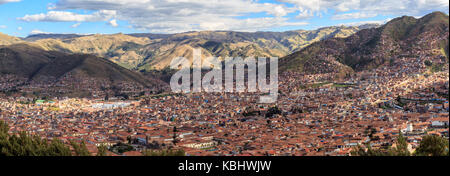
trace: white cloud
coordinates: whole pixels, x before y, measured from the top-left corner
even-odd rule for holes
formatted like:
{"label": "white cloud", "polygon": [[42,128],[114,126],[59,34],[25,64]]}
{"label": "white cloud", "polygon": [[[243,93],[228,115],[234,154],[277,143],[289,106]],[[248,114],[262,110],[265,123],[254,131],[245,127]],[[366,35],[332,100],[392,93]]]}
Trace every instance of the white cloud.
{"label": "white cloud", "polygon": [[275,16],[280,17],[285,16],[290,12],[292,12],[292,10],[286,8],[280,5],[279,6],[275,6],[272,12],[268,12],[269,14],[273,14]]}
{"label": "white cloud", "polygon": [[0,29],[6,29],[8,27],[5,25],[0,25]]}
{"label": "white cloud", "polygon": [[[51,11],[45,14],[35,14],[27,15],[19,19],[26,21],[71,21],[75,22],[94,21],[104,21],[112,26],[116,26],[117,20],[127,21],[133,28],[148,31],[161,33],[193,31],[208,30],[243,30],[247,31],[264,30],[275,25],[291,26],[306,24],[303,22],[289,22],[289,18],[282,18],[295,10],[279,4],[271,3],[259,3],[255,0],[164,0],[124,0],[60,0],[48,7]],[[269,16],[265,18],[252,18],[246,19],[242,17],[252,13],[267,13]],[[77,14],[66,11],[72,9],[93,11],[95,13],[89,14]],[[100,15],[102,11],[112,11],[117,12],[113,15]],[[264,23],[261,21],[269,21],[273,24]]]}
{"label": "white cloud", "polygon": [[21,27],[17,27],[17,31],[18,30],[20,31],[24,29]]}
{"label": "white cloud", "polygon": [[32,30],[30,33],[30,35],[41,34],[52,34],[48,32],[44,32],[40,30],[34,29],[36,30]]}
{"label": "white cloud", "polygon": [[334,15],[332,18],[332,19],[337,20],[356,19],[369,18],[375,17],[378,15],[374,13],[365,13],[357,12],[355,13],[349,13]]}
{"label": "white cloud", "polygon": [[108,24],[113,27],[118,27],[118,24],[116,19],[114,19],[110,21],[109,20]]}
{"label": "white cloud", "polygon": [[77,23],[72,25],[71,24],[71,28],[76,28],[80,26],[81,24],[82,23]]}
{"label": "white cloud", "polygon": [[[59,0],[47,6],[50,12],[39,14],[30,14],[18,19],[29,22],[38,21],[46,21],[57,22],[62,21],[79,22],[105,22],[113,27],[118,25],[117,21],[125,21],[136,29],[152,32],[163,33],[209,30],[240,30],[245,31],[266,30],[274,27],[297,26],[306,24],[303,20],[316,16],[321,16],[326,13],[333,13],[332,19],[336,20],[369,18],[381,15],[411,15],[415,16],[422,15],[431,10],[435,11],[439,10],[448,12],[449,5],[448,0],[348,0],[344,1],[338,0],[276,0],[292,5],[287,5],[276,3],[262,3],[258,0]],[[77,10],[92,12],[88,14],[79,14],[68,11]],[[245,18],[249,14],[261,14],[265,17]],[[297,13],[296,19],[288,18],[286,16],[293,12]]]}
{"label": "white cloud", "polygon": [[32,15],[25,15],[24,17],[18,18],[20,20],[30,22],[38,21],[57,22],[87,22],[102,21],[110,19],[116,15],[116,11],[112,10],[101,10],[92,14],[77,14],[72,12],[62,11],[50,11],[45,14],[44,13]]}
{"label": "white cloud", "polygon": [[[344,1],[328,0],[277,0],[279,1],[294,4],[299,13],[299,18],[312,17],[310,16],[318,15],[332,11],[336,12],[334,19],[368,18],[380,15],[422,15],[430,10],[435,11],[444,11],[448,12],[449,4],[449,0],[398,0],[394,1],[390,0],[348,0]],[[355,13],[347,13],[350,11],[358,11]]]}
{"label": "white cloud", "polygon": [[377,24],[382,25],[392,20],[391,18],[388,18],[384,20],[380,20],[364,21],[355,22],[345,23],[340,24],[338,25],[351,26],[358,26],[366,24]]}
{"label": "white cloud", "polygon": [[2,4],[12,2],[19,2],[22,0],[0,0],[0,4]]}

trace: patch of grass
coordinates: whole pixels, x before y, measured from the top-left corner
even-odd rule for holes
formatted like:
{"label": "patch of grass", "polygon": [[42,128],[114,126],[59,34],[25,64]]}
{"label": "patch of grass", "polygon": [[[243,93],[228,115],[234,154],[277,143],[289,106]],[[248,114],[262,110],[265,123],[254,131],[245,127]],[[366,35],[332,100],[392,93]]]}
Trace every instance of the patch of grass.
{"label": "patch of grass", "polygon": [[448,62],[449,58],[448,56],[449,54],[449,49],[448,40],[443,40],[445,41],[441,41],[440,45],[441,47],[440,51],[447,59]]}
{"label": "patch of grass", "polygon": [[316,83],[304,85],[300,85],[300,89],[311,89],[309,88],[313,89],[321,87],[325,85],[330,84],[330,82],[323,82],[319,83]]}
{"label": "patch of grass", "polygon": [[434,64],[430,67],[429,68],[431,73],[435,73],[438,72],[443,71],[444,65],[445,64]]}
{"label": "patch of grass", "polygon": [[335,83],[334,82],[333,87],[340,88],[346,88],[354,86],[355,85],[349,84],[343,84]]}
{"label": "patch of grass", "polygon": [[152,95],[149,97],[154,98],[161,98],[171,96],[177,96],[181,94],[174,94],[168,93],[164,93],[162,94]]}

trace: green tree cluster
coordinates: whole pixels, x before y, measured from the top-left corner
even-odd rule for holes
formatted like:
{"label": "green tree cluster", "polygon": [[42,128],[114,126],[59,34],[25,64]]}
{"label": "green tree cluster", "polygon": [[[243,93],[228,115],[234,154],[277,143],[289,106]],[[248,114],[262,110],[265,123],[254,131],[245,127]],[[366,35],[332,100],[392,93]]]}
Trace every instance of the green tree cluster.
{"label": "green tree cluster", "polygon": [[396,147],[390,147],[384,150],[382,149],[372,149],[370,145],[368,145],[364,148],[358,145],[352,152],[352,156],[449,156],[449,141],[442,137],[432,135],[423,137],[422,141],[420,142],[419,146],[414,153],[410,153],[408,149],[408,144],[405,137],[401,133],[397,139],[397,143]]}
{"label": "green tree cluster", "polygon": [[101,146],[98,146],[98,151],[96,156],[108,156],[107,152],[108,150],[107,146],[103,145],[99,145]]}
{"label": "green tree cluster", "polygon": [[415,150],[415,155],[420,156],[449,156],[449,140],[442,137],[432,135],[430,136],[425,136],[422,140],[419,147]]}
{"label": "green tree cluster", "polygon": [[265,118],[271,118],[275,115],[281,114],[283,112],[276,106],[269,108],[265,116],[267,117]]}
{"label": "green tree cluster", "polygon": [[4,122],[0,120],[0,156],[71,156],[71,151],[69,147],[65,145],[61,140],[55,139],[50,142],[46,140],[44,140],[39,137],[35,135],[29,135],[24,132],[17,134],[8,134],[9,126]]}
{"label": "green tree cluster", "polygon": [[[0,121],[0,156],[90,156],[92,155],[88,150],[84,142],[78,143],[74,141],[70,141],[70,145],[65,145],[62,141],[58,139],[54,139],[50,141],[43,139],[36,135],[30,135],[25,132],[21,132],[17,134],[8,134],[9,128],[8,124],[3,121]],[[107,149],[104,145],[97,148],[99,151],[97,155],[100,156],[106,156]],[[73,153],[70,147],[71,145],[73,149]]]}
{"label": "green tree cluster", "polygon": [[91,156],[91,154],[88,150],[83,140],[81,143],[78,143],[74,141],[70,141],[70,143],[74,150],[75,155],[78,156]]}

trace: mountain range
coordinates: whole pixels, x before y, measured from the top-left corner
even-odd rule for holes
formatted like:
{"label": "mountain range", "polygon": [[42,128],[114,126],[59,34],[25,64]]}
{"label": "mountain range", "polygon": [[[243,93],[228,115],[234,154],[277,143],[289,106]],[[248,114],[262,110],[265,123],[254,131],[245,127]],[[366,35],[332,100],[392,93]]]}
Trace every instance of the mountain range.
{"label": "mountain range", "polygon": [[110,35],[40,34],[21,38],[0,34],[0,84],[2,91],[19,90],[27,90],[38,87],[43,91],[61,92],[63,88],[68,92],[82,91],[86,94],[95,90],[101,92],[97,96],[102,96],[106,94],[142,93],[144,89],[159,92],[167,90],[167,82],[173,72],[166,69],[173,58],[182,56],[188,58],[192,58],[192,48],[201,48],[203,56],[234,57],[262,56],[269,57],[280,57],[279,66],[281,72],[289,71],[307,74],[315,74],[330,73],[336,75],[336,78],[343,78],[358,72],[388,65],[400,57],[414,58],[421,56],[442,56],[448,65],[449,41],[449,16],[440,12],[435,12],[418,19],[407,16],[396,18],[381,26],[365,25],[357,27],[328,27],[310,31],[301,30],[284,32],[256,32],[252,33],[244,32],[220,31],[189,32],[177,34],[116,34]]}
{"label": "mountain range", "polygon": [[447,57],[448,63],[449,33],[449,16],[440,12],[435,12],[418,19],[413,17],[405,16],[394,19],[382,26],[377,28],[364,29],[346,38],[332,38],[317,42],[301,50],[280,59],[280,70],[302,72],[311,74],[324,73],[335,73],[339,76],[344,76],[354,72],[371,69],[391,63],[394,59],[405,56],[412,57],[419,57],[419,55],[437,55],[441,54]]}
{"label": "mountain range", "polygon": [[176,57],[180,57],[192,58],[192,48],[201,48],[203,56],[234,57],[258,56],[267,57],[282,57],[299,50],[315,42],[330,38],[344,38],[349,36],[362,29],[376,27],[376,25],[364,25],[359,27],[351,27],[341,26],[327,27],[309,31],[302,30],[283,32],[256,32],[252,33],[246,32],[216,31],[189,32],[177,34],[123,34],[101,35],[55,34],[41,34],[31,35],[22,39],[11,37],[4,41],[4,45],[26,42],[43,49],[47,51],[58,51],[66,53],[75,53],[90,54],[105,58],[126,68],[136,70],[160,70],[168,67],[172,59]]}

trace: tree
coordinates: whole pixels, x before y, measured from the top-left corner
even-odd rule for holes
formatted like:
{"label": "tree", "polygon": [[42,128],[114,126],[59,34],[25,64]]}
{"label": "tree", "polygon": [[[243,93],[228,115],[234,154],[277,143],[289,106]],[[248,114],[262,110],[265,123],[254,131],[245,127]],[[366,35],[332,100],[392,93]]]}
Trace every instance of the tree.
{"label": "tree", "polygon": [[54,139],[51,144],[49,148],[50,153],[49,151],[48,155],[51,156],[71,156],[72,154],[72,153],[69,147],[66,146],[62,141],[58,139]]}
{"label": "tree", "polygon": [[354,156],[367,156],[366,153],[365,147],[364,149],[361,145],[357,145],[359,146],[354,147],[351,152],[351,155]]}
{"label": "tree", "polygon": [[178,142],[177,135],[177,129],[178,128],[174,127],[173,132],[174,133],[173,136],[173,141],[172,141],[175,146]]}
{"label": "tree", "polygon": [[73,148],[76,155],[77,156],[91,156],[91,155],[86,146],[84,141],[83,141],[80,143],[78,143],[74,141],[70,141],[70,143]]}
{"label": "tree", "polygon": [[408,144],[405,137],[403,135],[401,131],[399,134],[399,137],[397,139],[397,145],[395,149],[393,149],[395,157],[396,156],[410,156],[410,153],[408,149]]}
{"label": "tree", "polygon": [[354,156],[409,156],[411,155],[407,148],[408,144],[406,140],[406,139],[400,131],[398,138],[397,139],[397,144],[395,148],[388,147],[387,149],[372,149],[370,145],[371,144],[367,144],[365,148],[364,148],[359,145],[353,149],[352,153],[350,153]]}
{"label": "tree", "polygon": [[283,112],[276,106],[274,107],[269,108],[266,114],[266,118],[271,118],[275,115],[280,114]]}
{"label": "tree", "polygon": [[55,139],[50,142],[35,135],[30,135],[25,132],[21,132],[17,134],[8,134],[9,128],[6,122],[0,121],[0,156],[71,156],[71,151],[69,147],[65,145],[61,140]]}
{"label": "tree", "polygon": [[9,130],[9,128],[8,124],[2,121],[0,121],[0,134],[7,134]]}
{"label": "tree", "polygon": [[367,143],[366,148],[364,148],[359,145],[351,152],[352,156],[391,156],[392,154],[391,152],[387,151],[383,151],[379,149],[372,149],[372,148],[369,143],[368,145]]}
{"label": "tree", "polygon": [[430,66],[432,66],[432,62],[430,60],[426,60],[425,59],[424,64],[429,67]]}
{"label": "tree", "polygon": [[376,139],[372,136],[377,133],[377,130],[371,126],[368,126],[366,130],[363,132],[371,139],[369,140],[374,140]]}
{"label": "tree", "polygon": [[430,136],[425,136],[420,143],[419,147],[416,150],[415,155],[420,156],[449,156],[449,141],[442,137],[432,135]]}
{"label": "tree", "polygon": [[97,156],[108,156],[107,153],[108,149],[107,146],[103,145],[101,145],[96,148],[98,149]]}
{"label": "tree", "polygon": [[120,142],[116,144],[111,147],[110,146],[110,151],[121,154],[129,151],[135,151],[135,149],[131,144],[127,144]]}
{"label": "tree", "polygon": [[127,136],[127,138],[128,144],[132,144],[132,137],[131,136]]}

